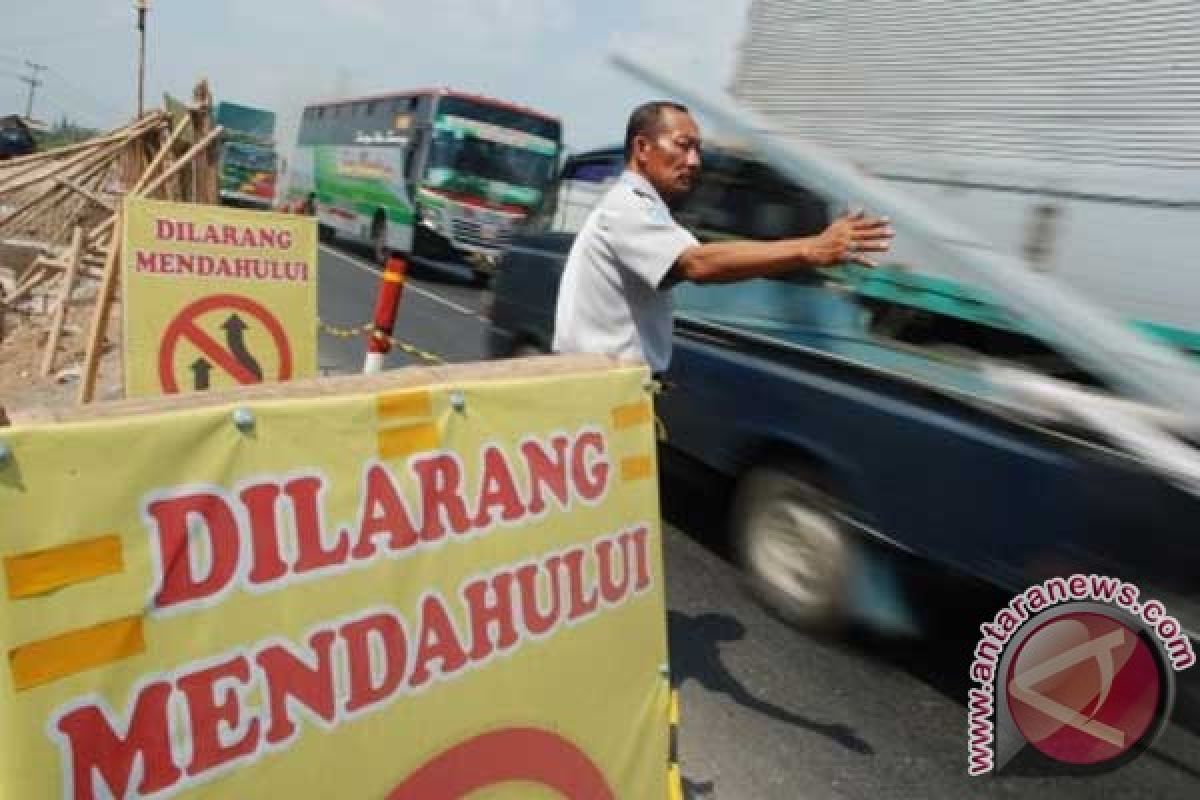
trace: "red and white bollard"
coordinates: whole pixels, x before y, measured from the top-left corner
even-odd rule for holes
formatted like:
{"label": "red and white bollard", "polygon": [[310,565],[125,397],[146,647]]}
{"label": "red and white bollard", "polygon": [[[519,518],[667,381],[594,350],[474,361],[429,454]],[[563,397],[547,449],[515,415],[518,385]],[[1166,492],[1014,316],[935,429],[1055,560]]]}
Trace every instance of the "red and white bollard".
{"label": "red and white bollard", "polygon": [[406,277],[407,266],[405,261],[397,255],[391,255],[388,259],[381,277],[379,293],[374,315],[373,328],[368,337],[368,346],[362,374],[373,374],[382,371],[386,354],[391,350],[391,340]]}

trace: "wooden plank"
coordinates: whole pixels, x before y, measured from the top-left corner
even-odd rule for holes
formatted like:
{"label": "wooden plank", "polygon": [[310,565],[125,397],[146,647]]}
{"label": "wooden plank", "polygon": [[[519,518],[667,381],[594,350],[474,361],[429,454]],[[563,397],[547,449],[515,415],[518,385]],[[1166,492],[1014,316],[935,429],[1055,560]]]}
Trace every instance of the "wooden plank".
{"label": "wooden plank", "polygon": [[221,406],[233,406],[243,403],[327,397],[337,395],[374,394],[436,386],[453,386],[524,379],[550,378],[623,368],[645,369],[643,365],[591,354],[543,356],[431,367],[408,367],[371,375],[352,375],[316,378],[232,389],[218,392],[203,392],[147,398],[128,399],[62,409],[36,408],[8,409],[13,425],[31,425],[93,420]]}
{"label": "wooden plank", "polygon": [[59,177],[54,180],[57,184],[78,194],[94,204],[111,213],[115,213],[115,204],[100,197],[90,190],[80,185],[68,178]]}
{"label": "wooden plank", "polygon": [[83,230],[77,225],[74,230],[67,266],[60,291],[57,305],[54,312],[43,356],[40,373],[44,377],[48,376],[52,370],[66,315],[69,309],[71,296],[80,267],[82,258]]}
{"label": "wooden plank", "polygon": [[[114,296],[119,273],[120,237],[114,236],[110,245],[99,292],[97,296],[85,353],[83,372],[79,387],[78,402],[84,404],[91,402],[94,396],[95,386],[111,306]],[[122,215],[119,211],[115,218],[119,221]]]}

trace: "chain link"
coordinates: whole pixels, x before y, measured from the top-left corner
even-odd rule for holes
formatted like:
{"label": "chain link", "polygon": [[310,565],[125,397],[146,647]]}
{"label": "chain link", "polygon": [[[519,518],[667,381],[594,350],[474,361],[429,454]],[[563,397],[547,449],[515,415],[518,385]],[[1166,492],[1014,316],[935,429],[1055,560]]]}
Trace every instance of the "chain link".
{"label": "chain link", "polygon": [[430,364],[440,365],[446,363],[441,357],[402,341],[393,336],[389,336],[379,333],[373,333],[374,325],[370,322],[354,327],[347,327],[337,326],[318,319],[318,327],[320,332],[335,338],[348,339],[368,335],[382,336],[387,338],[391,347],[405,354]]}
{"label": "chain link", "polygon": [[333,337],[346,339],[364,335],[372,330],[372,323],[368,323],[355,327],[348,328],[336,326],[318,319],[318,325],[320,332]]}

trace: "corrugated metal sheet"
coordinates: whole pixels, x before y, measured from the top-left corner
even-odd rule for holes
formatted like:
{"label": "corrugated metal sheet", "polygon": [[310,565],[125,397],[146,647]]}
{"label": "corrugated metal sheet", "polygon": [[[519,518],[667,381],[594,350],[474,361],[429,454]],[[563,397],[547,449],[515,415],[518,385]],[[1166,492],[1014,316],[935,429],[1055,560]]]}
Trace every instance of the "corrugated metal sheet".
{"label": "corrugated metal sheet", "polygon": [[1200,0],[858,0],[754,0],[733,86],[734,95],[784,128],[868,161],[875,155],[945,156],[1174,169],[1200,167]]}

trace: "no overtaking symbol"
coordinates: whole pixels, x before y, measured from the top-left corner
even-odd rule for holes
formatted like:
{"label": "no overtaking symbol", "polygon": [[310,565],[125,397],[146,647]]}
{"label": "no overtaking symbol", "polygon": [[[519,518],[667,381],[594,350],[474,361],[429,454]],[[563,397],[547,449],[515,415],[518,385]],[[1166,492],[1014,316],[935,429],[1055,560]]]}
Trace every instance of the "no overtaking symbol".
{"label": "no overtaking symbol", "polygon": [[[286,333],[278,320],[268,309],[248,298],[229,293],[205,297],[190,304],[180,311],[166,328],[159,351],[159,379],[164,393],[179,393],[179,388],[176,371],[179,346],[186,342],[200,351],[202,356],[188,366],[193,375],[193,389],[208,389],[212,369],[222,370],[243,386],[260,383],[266,378],[283,382],[292,376],[292,352]],[[259,361],[246,346],[245,331],[257,324],[266,330],[274,345],[277,367],[274,375],[265,376]],[[197,323],[200,317],[211,312],[229,312],[221,327],[225,334],[225,344],[219,343]]]}

